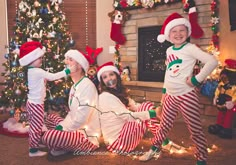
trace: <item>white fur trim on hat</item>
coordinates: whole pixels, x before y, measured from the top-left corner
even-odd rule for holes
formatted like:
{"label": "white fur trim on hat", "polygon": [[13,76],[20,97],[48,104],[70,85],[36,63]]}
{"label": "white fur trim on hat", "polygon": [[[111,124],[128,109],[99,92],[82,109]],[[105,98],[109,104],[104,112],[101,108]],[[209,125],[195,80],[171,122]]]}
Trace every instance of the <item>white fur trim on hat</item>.
{"label": "white fur trim on hat", "polygon": [[167,24],[164,31],[164,35],[166,40],[169,41],[170,41],[169,38],[169,33],[172,28],[179,25],[185,25],[188,29],[188,36],[192,35],[191,34],[191,25],[189,21],[185,18],[178,18],[174,19]]}
{"label": "white fur trim on hat", "polygon": [[100,79],[103,72],[104,73],[106,71],[113,71],[117,73],[118,74],[120,74],[119,69],[118,71],[117,67],[113,66],[109,65],[111,66],[103,66],[99,71],[98,69],[97,76],[98,80],[101,81]]}
{"label": "white fur trim on hat", "polygon": [[82,53],[77,50],[69,50],[65,53],[65,57],[69,57],[73,59],[81,65],[85,72],[86,74],[89,68],[89,63],[88,61]]}
{"label": "white fur trim on hat", "polygon": [[19,62],[21,66],[25,66],[31,63],[40,57],[44,55],[45,51],[39,47],[35,49],[29,53],[25,55],[21,58],[20,57]]}

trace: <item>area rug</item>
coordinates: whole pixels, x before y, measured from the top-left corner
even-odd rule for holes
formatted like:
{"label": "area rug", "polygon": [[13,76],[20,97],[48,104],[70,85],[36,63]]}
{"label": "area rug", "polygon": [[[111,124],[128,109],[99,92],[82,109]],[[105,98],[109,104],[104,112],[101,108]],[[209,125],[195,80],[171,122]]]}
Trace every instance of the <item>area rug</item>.
{"label": "area rug", "polygon": [[1,134],[14,137],[18,137],[23,138],[28,137],[28,129],[29,129],[28,127],[24,127],[22,123],[17,122],[14,118],[9,118],[9,119],[3,122],[0,122],[0,134]]}

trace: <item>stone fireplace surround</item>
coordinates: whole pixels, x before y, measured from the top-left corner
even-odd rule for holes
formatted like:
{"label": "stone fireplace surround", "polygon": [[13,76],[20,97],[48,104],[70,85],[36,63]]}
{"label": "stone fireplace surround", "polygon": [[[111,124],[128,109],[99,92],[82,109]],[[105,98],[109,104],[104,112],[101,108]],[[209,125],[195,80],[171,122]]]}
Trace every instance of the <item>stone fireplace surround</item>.
{"label": "stone fireplace surround", "polygon": [[[184,17],[188,18],[188,14],[183,12],[183,6],[182,2],[177,3],[158,6],[149,10],[144,8],[140,9],[128,10],[131,16],[129,20],[124,24],[123,29],[123,33],[126,37],[127,40],[125,44],[121,46],[120,50],[121,64],[122,67],[129,66],[131,70],[131,81],[123,82],[130,90],[130,94],[132,98],[138,102],[141,102],[146,100],[155,102],[158,106],[159,101],[160,102],[163,83],[159,82],[150,82],[138,81],[138,47],[138,28],[143,27],[158,26],[162,25],[167,16],[174,12],[178,12]],[[199,45],[204,51],[209,44],[211,40],[212,32],[210,28],[211,12],[210,6],[211,0],[198,0],[194,2],[196,2],[198,14],[198,21],[200,25],[204,31],[204,36],[200,39],[191,39],[191,42]],[[204,120],[211,123],[215,123],[214,122],[217,111],[214,106],[213,107],[211,101],[208,97],[200,96],[201,108],[201,114],[206,118],[212,120]]]}

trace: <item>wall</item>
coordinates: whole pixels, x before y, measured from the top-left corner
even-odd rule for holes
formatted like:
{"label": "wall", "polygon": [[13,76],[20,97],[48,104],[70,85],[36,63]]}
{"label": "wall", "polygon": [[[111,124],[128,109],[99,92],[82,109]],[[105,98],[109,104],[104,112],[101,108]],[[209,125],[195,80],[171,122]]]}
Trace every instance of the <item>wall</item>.
{"label": "wall", "polygon": [[110,35],[111,23],[109,16],[108,18],[108,13],[115,9],[113,8],[112,4],[112,1],[110,0],[96,0],[97,6],[96,11],[97,17],[96,21],[97,27],[97,47],[103,47],[103,51],[97,58],[98,65],[100,65],[106,62],[110,61],[114,61],[114,55],[113,53],[109,53],[109,48],[110,46],[114,46],[116,44],[110,39]]}
{"label": "wall", "polygon": [[[183,12],[183,6],[182,2],[178,2],[180,3],[176,3],[168,5],[167,4],[159,6],[149,10],[144,8],[140,9],[137,9],[129,11],[131,15],[130,19],[126,22],[123,28],[124,34],[126,35],[127,41],[124,45],[122,45],[120,50],[121,58],[121,62],[123,67],[128,65],[131,69],[131,80],[138,80],[138,29],[142,27],[158,26],[162,25],[164,21],[171,13],[176,12],[180,13],[182,16],[188,18],[188,14]],[[199,45],[202,49],[206,48],[211,40],[211,30],[209,26],[210,16],[210,4],[211,0],[207,0],[203,1],[196,1],[197,8],[198,12],[198,21],[204,31],[204,36],[199,39],[195,39],[191,38],[191,42]]]}
{"label": "wall", "polygon": [[220,54],[220,59],[222,62],[226,59],[229,58],[236,59],[236,51],[235,47],[236,37],[236,30],[232,31],[230,31],[229,13],[228,2],[227,0],[223,0],[225,1],[220,1],[219,11],[220,11],[220,48],[221,56]]}
{"label": "wall", "polygon": [[[3,72],[4,68],[1,64],[6,60],[4,57],[5,52],[6,54],[7,49],[5,49],[5,45],[9,45],[7,43],[7,33],[9,32],[7,32],[6,13],[7,13],[6,2],[8,0],[1,0],[0,3],[0,18],[1,22],[0,27],[0,35],[1,33],[0,42],[0,73],[1,73]],[[4,77],[1,76],[1,74],[0,75],[0,82],[4,82]],[[0,85],[0,90],[4,87]]]}

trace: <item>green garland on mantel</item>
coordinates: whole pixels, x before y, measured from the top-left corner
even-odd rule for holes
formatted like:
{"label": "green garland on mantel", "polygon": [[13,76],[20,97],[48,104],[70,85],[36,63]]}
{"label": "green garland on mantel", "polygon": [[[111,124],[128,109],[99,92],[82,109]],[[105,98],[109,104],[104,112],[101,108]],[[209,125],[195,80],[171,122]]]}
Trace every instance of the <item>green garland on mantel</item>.
{"label": "green garland on mantel", "polygon": [[112,5],[116,8],[114,9],[121,10],[129,10],[143,8],[153,8],[157,6],[165,4],[169,4],[178,2],[183,1],[183,3],[186,3],[186,0],[114,0],[114,4]]}

